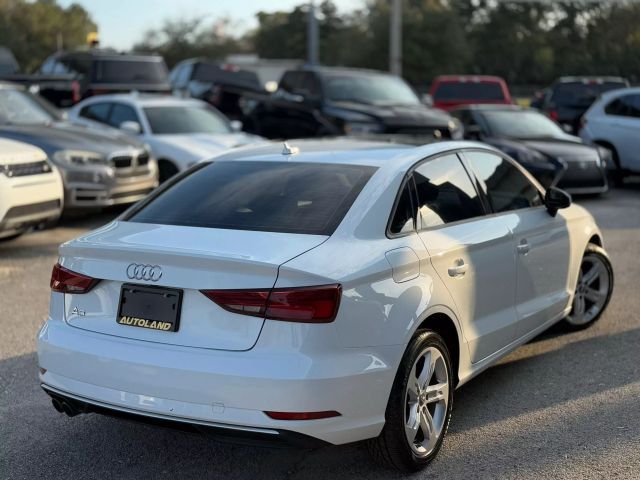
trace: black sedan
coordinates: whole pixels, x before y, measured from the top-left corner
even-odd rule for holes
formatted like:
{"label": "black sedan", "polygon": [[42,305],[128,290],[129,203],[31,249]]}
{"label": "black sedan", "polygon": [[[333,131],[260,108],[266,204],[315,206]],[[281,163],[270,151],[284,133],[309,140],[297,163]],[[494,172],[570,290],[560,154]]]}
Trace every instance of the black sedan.
{"label": "black sedan", "polygon": [[560,126],[536,110],[513,106],[470,105],[454,109],[450,113],[462,122],[465,132],[465,138],[479,140],[496,147],[512,157],[530,171],[544,187],[557,186],[572,193],[583,194],[603,193],[608,190],[606,170],[610,155],[610,151],[604,148],[585,145],[580,138],[565,133]]}

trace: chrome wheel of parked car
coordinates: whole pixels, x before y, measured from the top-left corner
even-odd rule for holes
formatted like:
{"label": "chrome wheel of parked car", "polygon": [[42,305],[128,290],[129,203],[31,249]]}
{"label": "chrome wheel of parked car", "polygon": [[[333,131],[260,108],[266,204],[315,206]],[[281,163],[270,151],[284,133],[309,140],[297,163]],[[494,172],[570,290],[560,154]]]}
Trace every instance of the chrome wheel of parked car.
{"label": "chrome wheel of parked car", "polygon": [[435,347],[428,347],[419,354],[414,363],[406,386],[405,419],[405,432],[407,440],[416,455],[422,457],[429,455],[433,450],[442,432],[447,416],[447,409],[449,397],[449,373],[442,353]]}
{"label": "chrome wheel of parked car", "polygon": [[575,328],[586,327],[597,320],[607,305],[610,298],[613,285],[613,275],[612,268],[606,253],[598,246],[590,244],[586,251],[581,264],[571,312],[565,319],[566,324]]}

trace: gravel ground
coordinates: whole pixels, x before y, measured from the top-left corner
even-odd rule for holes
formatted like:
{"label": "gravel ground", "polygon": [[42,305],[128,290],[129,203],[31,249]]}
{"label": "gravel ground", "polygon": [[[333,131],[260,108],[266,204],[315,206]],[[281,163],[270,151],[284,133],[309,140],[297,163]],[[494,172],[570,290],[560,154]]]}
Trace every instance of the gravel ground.
{"label": "gravel ground", "polygon": [[[617,283],[609,309],[599,322],[587,331],[564,335],[554,329],[515,351],[491,369],[457,391],[451,428],[440,455],[427,470],[411,478],[599,479],[605,477],[640,479],[640,291],[637,286],[640,279],[640,185],[631,185],[602,197],[579,200],[593,212],[604,231],[606,246],[613,260]],[[34,233],[0,245],[0,479],[43,478],[219,478],[330,479],[353,478],[383,479],[403,477],[372,464],[359,444],[312,451],[253,448],[220,444],[206,437],[155,428],[93,415],[85,415],[70,419],[56,412],[38,385],[34,337],[47,314],[49,292],[48,281],[59,243],[108,221],[114,214],[103,214],[66,222],[53,230]]]}

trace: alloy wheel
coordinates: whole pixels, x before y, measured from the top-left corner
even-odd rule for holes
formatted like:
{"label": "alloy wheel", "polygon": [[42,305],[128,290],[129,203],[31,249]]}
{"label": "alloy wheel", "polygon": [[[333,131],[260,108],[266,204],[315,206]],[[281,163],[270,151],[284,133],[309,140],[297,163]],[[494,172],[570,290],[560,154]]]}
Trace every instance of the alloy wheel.
{"label": "alloy wheel", "polygon": [[426,347],[417,357],[412,367],[406,387],[404,413],[406,438],[414,454],[419,457],[426,457],[433,451],[442,433],[446,422],[450,383],[449,374],[445,360],[441,352],[435,347]]}
{"label": "alloy wheel", "polygon": [[581,265],[579,274],[571,312],[565,320],[570,324],[576,326],[584,325],[590,322],[597,317],[605,306],[607,301],[611,279],[607,267],[599,256],[595,255],[585,255]]}

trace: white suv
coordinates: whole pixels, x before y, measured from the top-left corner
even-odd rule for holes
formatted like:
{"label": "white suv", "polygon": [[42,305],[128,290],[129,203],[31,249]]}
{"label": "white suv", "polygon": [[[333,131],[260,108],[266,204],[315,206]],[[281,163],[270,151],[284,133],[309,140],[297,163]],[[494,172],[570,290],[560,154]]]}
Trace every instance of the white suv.
{"label": "white suv", "polygon": [[614,173],[614,181],[620,184],[625,176],[631,173],[640,173],[640,158],[637,153],[640,146],[640,88],[626,88],[611,91],[603,94],[583,116],[580,136],[585,142],[604,146],[612,150]]}
{"label": "white suv", "polygon": [[0,138],[0,239],[8,239],[17,237],[33,226],[37,226],[54,222],[61,214],[63,194],[62,180],[58,171],[48,160],[46,154],[39,148],[20,142]]}

